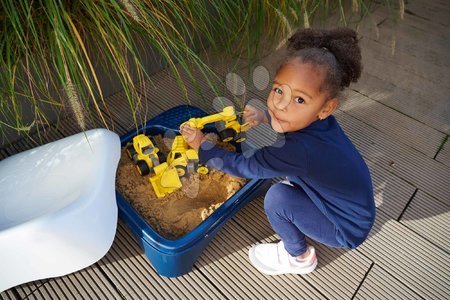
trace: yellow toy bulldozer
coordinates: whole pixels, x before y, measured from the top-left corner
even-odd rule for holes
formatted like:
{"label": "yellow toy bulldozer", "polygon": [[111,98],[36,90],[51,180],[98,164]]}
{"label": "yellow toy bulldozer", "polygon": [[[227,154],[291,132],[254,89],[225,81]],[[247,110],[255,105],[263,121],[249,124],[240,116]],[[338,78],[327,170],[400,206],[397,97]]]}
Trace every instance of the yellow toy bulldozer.
{"label": "yellow toy bulldozer", "polygon": [[224,107],[222,112],[216,114],[210,115],[200,118],[192,118],[182,124],[182,125],[187,124],[194,128],[203,129],[205,125],[211,123],[215,123],[218,134],[220,138],[223,142],[228,142],[234,140],[238,143],[243,142],[246,138],[245,132],[249,130],[250,126],[248,123],[240,124],[238,120],[233,106]]}
{"label": "yellow toy bulldozer", "polygon": [[150,178],[150,181],[158,198],[164,197],[167,193],[171,193],[177,189],[181,188],[182,184],[180,178],[188,174],[196,173],[205,174],[209,173],[207,167],[199,165],[198,151],[189,148],[184,138],[181,136],[176,136],[173,142],[171,150],[167,157],[167,161],[155,167],[154,168],[155,175]]}
{"label": "yellow toy bulldozer", "polygon": [[133,141],[126,146],[126,151],[128,155],[134,162],[139,173],[139,174],[143,176],[154,172],[154,167],[158,165],[165,160],[164,154],[155,146],[155,142],[149,137],[144,134],[139,134],[133,138]]}

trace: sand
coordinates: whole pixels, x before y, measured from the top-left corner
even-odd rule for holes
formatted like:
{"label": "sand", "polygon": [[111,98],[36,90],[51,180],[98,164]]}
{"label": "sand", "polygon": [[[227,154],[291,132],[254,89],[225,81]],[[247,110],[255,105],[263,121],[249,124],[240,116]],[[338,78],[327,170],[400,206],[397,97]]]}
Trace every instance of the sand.
{"label": "sand", "polygon": [[[211,168],[207,176],[196,173],[181,179],[183,186],[182,188],[162,198],[157,198],[149,181],[149,175],[140,177],[134,163],[130,160],[123,147],[116,178],[116,188],[122,195],[144,218],[151,227],[166,239],[176,239],[191,231],[210,215],[245,184],[246,180],[232,176]],[[171,145],[171,140],[156,136],[155,140],[158,147],[167,155],[168,149],[167,145]],[[234,151],[234,147],[228,144],[221,144],[224,147]],[[215,140],[214,136],[208,137]]]}

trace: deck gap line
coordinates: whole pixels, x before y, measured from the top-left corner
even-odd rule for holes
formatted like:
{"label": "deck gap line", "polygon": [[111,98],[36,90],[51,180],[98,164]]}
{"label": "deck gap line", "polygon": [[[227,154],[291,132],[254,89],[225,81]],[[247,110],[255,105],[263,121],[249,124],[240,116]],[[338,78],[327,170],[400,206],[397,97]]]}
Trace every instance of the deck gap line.
{"label": "deck gap line", "polygon": [[418,192],[418,188],[416,188],[412,195],[406,204],[404,208],[400,214],[396,221],[400,223],[400,221],[407,208],[408,208],[411,202],[417,193]]}
{"label": "deck gap line", "polygon": [[[110,293],[109,289],[104,283],[92,267],[88,267],[80,271],[79,275],[88,283],[88,287],[91,288],[96,297],[95,299],[101,299],[102,296],[107,297],[105,293],[105,289]],[[81,285],[82,288],[84,288],[84,285]]]}
{"label": "deck gap line", "polygon": [[422,295],[418,294],[415,290],[404,283],[404,281],[398,278],[393,274],[384,268],[382,265],[378,264],[377,263],[377,267],[378,267],[382,270],[387,273],[399,282],[405,287],[407,288],[409,292],[411,292],[416,296],[420,297],[421,299],[425,299]]}
{"label": "deck gap line", "polygon": [[375,263],[374,264],[373,260],[369,268],[365,274],[363,278],[360,282],[352,297],[351,296],[351,300],[353,300],[357,294],[365,280],[368,275],[372,269]]}
{"label": "deck gap line", "polygon": [[[440,129],[436,128],[431,125],[430,125],[407,114],[406,114],[400,110],[385,103],[371,97],[371,96],[364,93],[355,88],[350,87],[349,90],[353,91],[373,101],[375,101],[380,104],[409,118],[419,123],[435,130],[447,136],[448,138],[448,133],[444,132]],[[372,74],[371,75],[375,77],[376,77],[381,80],[386,81]],[[363,120],[359,120],[366,124]],[[397,86],[395,86],[399,89],[402,89]],[[374,127],[369,124],[368,125],[372,127]]]}
{"label": "deck gap line", "polygon": [[430,22],[431,20],[425,17],[419,15],[415,13],[408,9],[405,9],[404,11],[405,13],[413,16]]}
{"label": "deck gap line", "polygon": [[406,224],[400,221],[399,223],[407,229],[413,232],[421,237],[429,243],[436,247],[437,248],[441,250],[448,255],[450,255],[450,252],[447,250],[443,248],[434,242],[430,240],[426,237],[424,236],[420,233],[416,231],[412,228],[410,227]]}
{"label": "deck gap line", "polygon": [[117,293],[118,294],[124,299],[126,298],[124,294],[123,295],[117,286],[113,281],[106,273],[103,269],[99,262],[96,262],[95,265],[101,273],[113,288]]}
{"label": "deck gap line", "polygon": [[443,140],[436,153],[433,158],[435,161],[436,159],[436,158],[440,152],[444,147],[445,143],[448,141],[448,137],[450,136],[446,135]]}
{"label": "deck gap line", "polygon": [[222,291],[219,287],[214,284],[207,275],[207,274],[204,273],[201,268],[199,268],[195,263],[193,267],[193,268],[197,270],[205,279],[208,282],[217,290],[220,295],[224,297],[224,299],[229,299]]}
{"label": "deck gap line", "polygon": [[379,27],[380,26],[390,18],[388,17],[385,18],[379,22],[377,24],[376,22],[376,27]]}
{"label": "deck gap line", "polygon": [[331,299],[327,297],[319,288],[315,287],[312,283],[308,281],[306,277],[299,275],[304,282],[307,282],[305,283],[311,287],[311,289],[312,289],[316,291],[323,297],[326,299],[330,300]]}
{"label": "deck gap line", "polygon": [[[19,298],[22,299],[27,299],[36,292],[45,284],[50,280],[48,279],[44,279],[42,283],[35,288],[33,289],[30,288],[31,291],[27,294],[26,293],[25,298],[21,298],[19,293]],[[23,283],[26,285],[33,282],[29,282],[27,283]],[[16,286],[15,288],[17,288]]]}

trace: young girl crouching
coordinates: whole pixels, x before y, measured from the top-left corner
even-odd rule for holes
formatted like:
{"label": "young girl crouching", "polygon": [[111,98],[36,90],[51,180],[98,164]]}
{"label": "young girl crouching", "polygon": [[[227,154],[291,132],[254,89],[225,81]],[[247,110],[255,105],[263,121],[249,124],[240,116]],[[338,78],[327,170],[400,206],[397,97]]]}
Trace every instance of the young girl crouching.
{"label": "young girl crouching", "polygon": [[345,134],[332,114],[337,109],[340,92],[352,82],[356,82],[361,74],[361,56],[356,33],[352,29],[342,28],[333,30],[321,30],[303,29],[295,33],[288,41],[288,55],[277,71],[267,102],[268,111],[263,112],[247,104],[244,113],[244,120],[254,126],[267,121],[276,132],[284,134],[284,138],[273,145],[256,150],[250,157],[224,150],[206,141],[201,131],[187,126],[181,127],[181,132],[190,146],[199,150],[200,162],[238,177],[247,178],[264,178],[287,177],[287,180],[273,185],[265,195],[264,208],[271,225],[282,240],[278,243],[254,245],[249,252],[250,261],[261,272],[271,275],[290,273],[305,274],[313,271],[318,263],[314,247],[306,243],[306,237],[331,247],[342,247],[354,249],[366,239],[374,223],[375,209],[371,180],[368,168],[357,150]]}

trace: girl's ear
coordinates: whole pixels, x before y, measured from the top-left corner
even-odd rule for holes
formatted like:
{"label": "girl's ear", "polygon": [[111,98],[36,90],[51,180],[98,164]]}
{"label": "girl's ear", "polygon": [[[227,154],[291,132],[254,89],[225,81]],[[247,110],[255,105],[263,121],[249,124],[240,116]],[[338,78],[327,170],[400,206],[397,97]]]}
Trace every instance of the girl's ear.
{"label": "girl's ear", "polygon": [[326,118],[334,112],[337,108],[338,104],[338,100],[336,98],[332,98],[334,99],[327,100],[324,105],[318,116],[320,120],[326,119]]}

